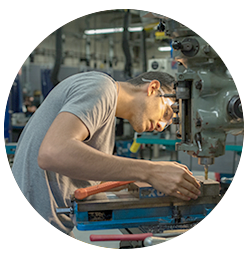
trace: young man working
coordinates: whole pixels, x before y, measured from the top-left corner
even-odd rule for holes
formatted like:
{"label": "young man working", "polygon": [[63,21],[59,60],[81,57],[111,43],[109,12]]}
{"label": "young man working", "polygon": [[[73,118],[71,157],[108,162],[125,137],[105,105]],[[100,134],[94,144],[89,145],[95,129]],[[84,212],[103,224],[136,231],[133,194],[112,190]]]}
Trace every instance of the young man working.
{"label": "young man working", "polygon": [[106,74],[95,72],[89,72],[75,75],[64,80],[53,89],[27,124],[19,140],[12,170],[15,178],[20,188],[33,207],[48,221],[57,228],[67,234],[72,235],[73,224],[67,215],[56,215],[56,208],[69,206],[70,196],[76,189],[96,184],[100,181],[125,181],[130,180],[150,183],[154,188],[162,192],[184,200],[196,199],[199,194],[199,184],[188,170],[186,166],[173,162],[162,161],[158,162],[125,158],[112,155],[115,138],[115,117],[127,119],[135,131],[140,132],[157,130],[162,131],[171,121],[172,116],[171,99],[161,97],[166,92],[173,92],[173,78],[166,73],[154,72],[148,72],[126,82],[116,82]]}

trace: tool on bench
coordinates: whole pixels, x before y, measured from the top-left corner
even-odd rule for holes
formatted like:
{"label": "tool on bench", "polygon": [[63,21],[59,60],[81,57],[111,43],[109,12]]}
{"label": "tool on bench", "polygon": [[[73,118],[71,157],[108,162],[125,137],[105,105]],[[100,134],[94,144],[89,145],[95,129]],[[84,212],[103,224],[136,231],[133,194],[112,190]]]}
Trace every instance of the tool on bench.
{"label": "tool on bench", "polygon": [[144,233],[140,234],[131,234],[121,235],[117,234],[99,235],[93,235],[95,234],[90,235],[90,241],[94,242],[107,241],[139,241],[143,240],[148,237],[153,236],[153,233]]}
{"label": "tool on bench", "polygon": [[[155,236],[151,233],[145,233],[143,234],[139,234],[119,235],[91,235],[90,237],[90,241],[94,242],[99,241],[131,241],[141,241],[141,245],[145,247],[155,245],[160,243],[165,242],[175,237],[173,236],[166,236],[168,237],[162,236]],[[162,235],[164,234],[160,234],[158,235]]]}
{"label": "tool on bench", "polygon": [[137,241],[144,240],[145,238],[154,236],[155,237],[165,237],[163,238],[171,237],[175,237],[182,234],[188,230],[175,230],[174,232],[164,233],[155,234],[151,233],[132,234],[114,234],[100,235],[96,235],[94,234],[90,235],[90,241]]}
{"label": "tool on bench", "polygon": [[[130,241],[128,242],[136,241],[141,243],[141,246],[145,247],[155,245],[160,243],[165,242],[175,237],[176,236],[166,236],[168,237],[162,236],[155,236],[151,233],[147,233],[143,234],[139,234],[119,235],[91,235],[90,237],[90,241],[94,242],[99,241]],[[96,238],[91,236],[103,236],[103,238]],[[104,238],[104,236],[111,236],[113,237],[108,237]],[[158,234],[161,235],[163,234]]]}
{"label": "tool on bench", "polygon": [[184,233],[189,230],[172,230],[170,231],[169,231],[157,234],[150,233],[130,234],[125,234],[121,235],[117,234],[99,235],[93,235],[95,234],[90,235],[90,241],[94,242],[105,241],[142,241],[142,245],[145,247],[154,245],[167,241],[180,235]]}
{"label": "tool on bench", "polygon": [[134,182],[135,181],[117,181],[115,182],[107,182],[100,184],[84,188],[77,189],[74,193],[75,198],[79,200],[82,200],[91,195],[97,194],[98,193],[107,191],[112,189],[115,188]]}

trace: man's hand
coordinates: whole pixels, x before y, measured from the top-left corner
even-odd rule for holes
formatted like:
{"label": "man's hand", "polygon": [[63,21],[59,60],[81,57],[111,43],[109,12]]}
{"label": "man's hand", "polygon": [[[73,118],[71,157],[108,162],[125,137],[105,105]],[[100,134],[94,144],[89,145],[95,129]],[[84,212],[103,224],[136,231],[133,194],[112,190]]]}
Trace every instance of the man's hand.
{"label": "man's hand", "polygon": [[199,192],[200,185],[192,175],[192,174],[185,165],[180,164],[176,162],[152,162],[156,165],[154,167],[154,171],[151,176],[148,182],[156,189],[168,195],[174,196],[184,200],[197,199],[198,195],[200,195],[200,190]]}

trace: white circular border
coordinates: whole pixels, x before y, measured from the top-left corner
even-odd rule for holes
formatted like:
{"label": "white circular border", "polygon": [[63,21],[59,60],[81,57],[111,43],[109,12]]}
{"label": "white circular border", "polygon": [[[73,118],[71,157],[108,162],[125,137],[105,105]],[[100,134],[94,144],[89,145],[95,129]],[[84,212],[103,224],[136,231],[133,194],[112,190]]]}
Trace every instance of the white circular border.
{"label": "white circular border", "polygon": [[[2,238],[2,255],[6,254],[10,257],[24,257],[28,259],[58,258],[63,259],[85,258],[100,259],[123,259],[139,257],[144,259],[161,258],[192,259],[231,258],[249,256],[247,238],[249,227],[246,223],[249,216],[249,198],[248,187],[250,183],[246,154],[246,150],[249,143],[247,134],[245,135],[243,152],[236,176],[226,195],[216,208],[197,226],[185,234],[169,242],[147,248],[121,251],[92,246],[68,237],[48,224],[29,204],[20,191],[13,177],[7,161],[3,139],[1,144],[2,168],[0,178]],[[119,3],[96,1],[92,4],[84,1],[73,1],[67,2],[46,0],[41,2],[25,1],[12,1],[1,4],[2,15],[0,19],[1,23],[1,60],[0,64],[1,78],[1,117],[3,123],[6,103],[12,83],[18,71],[28,56],[38,44],[59,27],[73,20],[90,13],[112,9],[134,9],[152,11],[172,18],[186,25],[197,33],[213,47],[226,64],[236,83],[242,101],[245,121],[245,132],[248,133],[248,113],[249,109],[248,94],[248,64],[249,56],[247,35],[249,30],[249,15],[247,1],[211,1],[203,3],[199,1],[160,1],[153,3],[149,1],[126,1],[126,5]],[[1,129],[3,138],[3,126]]]}

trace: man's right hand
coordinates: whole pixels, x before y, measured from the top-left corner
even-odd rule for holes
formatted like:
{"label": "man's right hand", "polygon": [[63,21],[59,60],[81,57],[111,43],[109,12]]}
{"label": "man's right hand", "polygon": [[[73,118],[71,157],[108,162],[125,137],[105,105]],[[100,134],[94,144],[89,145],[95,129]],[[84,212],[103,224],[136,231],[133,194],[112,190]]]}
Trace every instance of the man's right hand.
{"label": "man's right hand", "polygon": [[153,171],[150,175],[148,182],[157,190],[162,192],[165,194],[177,197],[184,200],[197,199],[198,195],[200,195],[200,185],[197,181],[192,175],[192,174],[185,165],[180,164],[176,162],[166,162],[162,161],[160,162],[153,162]]}

